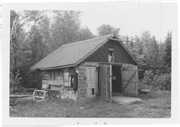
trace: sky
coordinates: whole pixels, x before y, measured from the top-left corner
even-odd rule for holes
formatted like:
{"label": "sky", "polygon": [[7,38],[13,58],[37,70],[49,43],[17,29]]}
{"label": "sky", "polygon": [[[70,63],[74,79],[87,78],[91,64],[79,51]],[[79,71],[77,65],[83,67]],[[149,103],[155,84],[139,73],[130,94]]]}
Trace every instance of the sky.
{"label": "sky", "polygon": [[[102,25],[104,24],[108,24],[116,28],[120,28],[120,30],[119,34],[122,35],[134,36],[136,35],[141,36],[142,32],[147,30],[150,32],[151,36],[155,36],[157,41],[164,40],[167,35],[167,31],[172,31],[173,34],[173,29],[178,27],[177,20],[178,22],[178,8],[177,3],[161,2],[156,2],[158,1],[154,2],[93,2],[85,3],[57,4],[53,4],[53,6],[47,6],[51,8],[48,10],[70,10],[81,11],[81,15],[80,19],[82,28],[87,26],[93,34],[97,35],[97,28]],[[34,8],[30,7],[30,10],[38,10],[44,6],[38,7],[40,6],[33,6]],[[22,7],[18,7],[16,8],[22,10]],[[46,6],[45,9],[41,9],[46,11]]]}
{"label": "sky", "polygon": [[90,29],[92,33],[97,35],[97,27],[103,24],[108,24],[116,28],[120,28],[120,32],[118,32],[122,35],[127,35],[132,36],[136,35],[140,36],[141,35],[143,31],[150,31],[151,35],[151,36],[155,36],[158,41],[161,39],[164,40],[167,34],[167,32],[172,30],[177,21],[178,16],[177,11],[177,6],[176,4],[164,3],[152,3],[154,2],[148,3],[141,3],[135,2],[137,3],[119,4],[120,3],[114,4],[104,4],[98,5],[100,4],[94,5],[96,6],[90,4],[87,9],[81,10],[79,11],[83,12],[81,14],[81,20],[82,26],[86,26]]}

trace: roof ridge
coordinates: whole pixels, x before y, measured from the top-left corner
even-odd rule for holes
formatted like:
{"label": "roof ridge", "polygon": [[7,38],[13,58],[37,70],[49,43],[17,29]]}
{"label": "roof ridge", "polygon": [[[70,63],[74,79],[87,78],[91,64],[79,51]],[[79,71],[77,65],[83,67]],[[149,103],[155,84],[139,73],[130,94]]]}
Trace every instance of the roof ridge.
{"label": "roof ridge", "polygon": [[75,42],[64,44],[60,46],[66,46],[69,45],[67,46],[71,45],[81,43],[88,41],[89,41],[102,38],[105,37],[107,37],[114,34],[107,34],[109,35],[100,36],[89,39]]}
{"label": "roof ridge", "polygon": [[[68,64],[74,65],[81,60],[84,59],[85,56],[87,56],[94,50],[98,49],[98,47],[106,41],[106,40],[115,36],[114,34],[108,34],[110,35],[101,36],[90,39],[77,42],[66,44],[62,45],[55,50],[50,53],[30,68],[31,70],[41,68],[47,68],[52,67],[59,66],[70,65]],[[83,49],[81,54],[81,52],[77,56],[77,52],[74,53],[76,53],[76,57],[75,58],[71,57],[73,56],[72,52],[76,51],[75,50],[79,51],[79,49]],[[58,57],[58,61],[56,58],[54,57]],[[60,60],[62,57],[64,60]],[[65,54],[66,52],[68,54]],[[92,42],[94,43],[89,43]],[[72,58],[74,59],[69,59]],[[63,53],[64,51],[65,53]],[[61,63],[59,62],[61,61]]]}

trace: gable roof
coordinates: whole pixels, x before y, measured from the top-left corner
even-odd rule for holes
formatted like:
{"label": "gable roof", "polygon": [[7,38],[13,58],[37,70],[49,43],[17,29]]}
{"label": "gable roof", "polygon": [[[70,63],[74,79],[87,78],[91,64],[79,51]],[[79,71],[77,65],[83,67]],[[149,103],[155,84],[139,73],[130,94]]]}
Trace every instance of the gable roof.
{"label": "gable roof", "polygon": [[80,61],[80,60],[86,56],[94,50],[96,49],[101,45],[107,41],[107,38],[112,36],[112,34],[110,35],[108,35],[95,38],[83,41],[66,44],[65,44],[61,46],[57,49],[48,55],[33,66],[30,68],[31,70],[38,69],[54,68],[58,67],[67,66],[71,66],[76,65],[76,63]]}
{"label": "gable roof", "polygon": [[30,68],[31,70],[40,69],[47,70],[45,69],[62,68],[69,67],[78,65],[81,62],[95,51],[105,43],[110,39],[108,38],[113,38],[113,37],[117,39],[118,38],[116,35],[112,34],[104,36],[103,36],[91,39],[78,42],[71,43],[67,44],[65,44],[61,46],[57,49],[38,62],[33,66]]}

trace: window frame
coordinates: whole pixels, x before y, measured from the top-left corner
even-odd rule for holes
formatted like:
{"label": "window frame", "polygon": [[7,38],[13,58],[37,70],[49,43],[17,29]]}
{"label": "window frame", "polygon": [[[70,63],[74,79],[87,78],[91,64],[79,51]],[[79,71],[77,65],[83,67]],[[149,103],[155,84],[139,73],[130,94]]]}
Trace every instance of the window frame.
{"label": "window frame", "polygon": [[[114,62],[114,48],[109,48],[108,51],[108,62]],[[109,56],[111,56],[111,61],[109,60]]]}

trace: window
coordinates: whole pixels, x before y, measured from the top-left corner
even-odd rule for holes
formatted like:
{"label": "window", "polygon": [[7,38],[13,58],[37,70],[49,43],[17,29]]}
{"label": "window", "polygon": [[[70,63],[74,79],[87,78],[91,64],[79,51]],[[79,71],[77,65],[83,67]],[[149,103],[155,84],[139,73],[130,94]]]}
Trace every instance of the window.
{"label": "window", "polygon": [[43,74],[42,79],[44,80],[48,80],[49,78],[49,77],[48,73],[44,73],[46,74]]}
{"label": "window", "polygon": [[94,88],[92,88],[92,95],[96,94],[94,92]]}
{"label": "window", "polygon": [[73,75],[71,75],[71,88],[75,87],[74,86],[75,81],[74,80],[75,76]]}
{"label": "window", "polygon": [[75,75],[71,75],[70,78],[70,87],[73,88],[74,92],[76,93],[76,92],[78,88],[78,76],[76,72]]}
{"label": "window", "polygon": [[45,73],[44,78],[46,80],[50,79],[47,77],[49,77],[47,73],[46,75]]}
{"label": "window", "polygon": [[109,48],[108,57],[108,62],[114,62],[114,49],[113,48]]}
{"label": "window", "polygon": [[44,89],[48,89],[48,85],[49,87],[48,82],[49,78],[49,74],[50,73],[47,72],[43,73],[42,82],[42,88]]}

